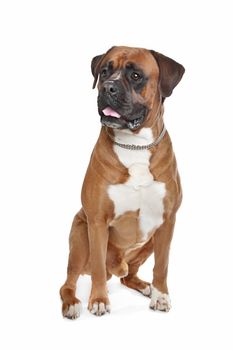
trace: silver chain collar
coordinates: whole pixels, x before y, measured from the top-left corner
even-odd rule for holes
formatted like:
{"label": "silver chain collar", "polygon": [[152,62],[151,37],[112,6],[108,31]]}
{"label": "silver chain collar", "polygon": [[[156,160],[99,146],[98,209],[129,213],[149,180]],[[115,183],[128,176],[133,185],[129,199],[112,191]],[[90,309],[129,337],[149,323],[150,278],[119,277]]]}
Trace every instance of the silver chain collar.
{"label": "silver chain collar", "polygon": [[164,136],[166,132],[166,128],[164,124],[163,127],[163,128],[159,136],[156,140],[151,143],[147,145],[141,145],[127,144],[123,144],[116,141],[115,140],[113,136],[108,132],[107,128],[104,130],[106,130],[107,134],[113,142],[116,145],[122,148],[130,150],[134,150],[138,151],[143,150],[147,150],[159,144],[160,142]]}

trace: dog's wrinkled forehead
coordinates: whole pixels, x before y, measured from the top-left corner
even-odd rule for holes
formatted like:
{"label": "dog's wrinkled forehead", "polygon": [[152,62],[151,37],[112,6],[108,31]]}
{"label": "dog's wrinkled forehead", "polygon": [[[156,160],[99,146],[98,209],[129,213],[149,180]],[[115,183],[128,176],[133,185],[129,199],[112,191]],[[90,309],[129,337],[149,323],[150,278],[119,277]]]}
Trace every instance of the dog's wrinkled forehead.
{"label": "dog's wrinkled forehead", "polygon": [[158,78],[159,74],[159,68],[156,62],[149,51],[145,49],[136,48],[120,47],[114,47],[106,54],[101,63],[101,67],[109,66],[115,71],[121,71],[127,68],[131,68],[136,70],[139,69],[147,76],[153,78]]}

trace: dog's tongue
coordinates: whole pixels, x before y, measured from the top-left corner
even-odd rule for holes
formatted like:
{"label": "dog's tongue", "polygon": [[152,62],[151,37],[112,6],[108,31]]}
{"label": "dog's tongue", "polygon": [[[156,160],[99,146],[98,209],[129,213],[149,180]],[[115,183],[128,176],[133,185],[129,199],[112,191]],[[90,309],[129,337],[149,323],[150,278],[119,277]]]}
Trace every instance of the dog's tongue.
{"label": "dog's tongue", "polygon": [[107,107],[102,111],[105,116],[111,116],[116,118],[120,118],[121,117],[119,113],[115,111],[110,107]]}

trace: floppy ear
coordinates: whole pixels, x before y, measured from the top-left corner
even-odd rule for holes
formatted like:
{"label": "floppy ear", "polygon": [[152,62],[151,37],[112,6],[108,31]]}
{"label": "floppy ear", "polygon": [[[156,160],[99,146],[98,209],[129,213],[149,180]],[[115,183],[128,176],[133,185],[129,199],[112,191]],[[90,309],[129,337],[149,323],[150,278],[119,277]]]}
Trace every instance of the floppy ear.
{"label": "floppy ear", "polygon": [[159,85],[160,91],[163,98],[168,97],[172,94],[172,92],[175,87],[180,81],[185,71],[184,67],[183,66],[172,59],[164,55],[159,53],[152,50],[150,50],[155,59],[158,64],[160,72],[159,73],[159,80],[160,78]]}
{"label": "floppy ear", "polygon": [[96,56],[92,59],[91,64],[91,70],[94,77],[93,88],[94,89],[96,85],[98,79],[100,64],[102,60],[105,55],[106,54],[104,54]]}
{"label": "floppy ear", "polygon": [[96,85],[98,78],[100,68],[101,64],[102,61],[105,56],[106,55],[116,46],[113,46],[104,54],[96,56],[92,59],[91,64],[91,70],[94,77],[93,88],[94,89]]}

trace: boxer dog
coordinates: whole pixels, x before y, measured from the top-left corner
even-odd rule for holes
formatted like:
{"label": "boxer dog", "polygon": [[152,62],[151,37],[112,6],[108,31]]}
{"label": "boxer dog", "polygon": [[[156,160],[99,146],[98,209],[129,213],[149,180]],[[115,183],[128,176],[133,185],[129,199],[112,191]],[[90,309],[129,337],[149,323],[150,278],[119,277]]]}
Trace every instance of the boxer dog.
{"label": "boxer dog", "polygon": [[[126,47],[113,47],[106,53],[92,58],[91,68],[94,79],[93,89],[98,84],[98,110],[102,125],[99,137],[93,151],[85,177],[81,193],[82,207],[74,219],[69,240],[70,246],[67,279],[60,291],[63,316],[73,320],[80,315],[81,305],[80,300],[76,298],[76,283],[80,274],[91,274],[92,286],[88,306],[91,313],[98,316],[110,311],[110,303],[107,290],[107,281],[113,274],[120,277],[121,283],[150,297],[150,308],[154,310],[167,311],[171,308],[167,284],[169,251],[173,233],[177,211],[181,203],[182,195],[179,175],[170,137],[165,128],[163,117],[164,109],[164,100],[169,96],[184,74],[184,67],[172,59],[152,50]],[[153,252],[155,257],[152,283],[144,282],[137,275],[139,268]]]}

